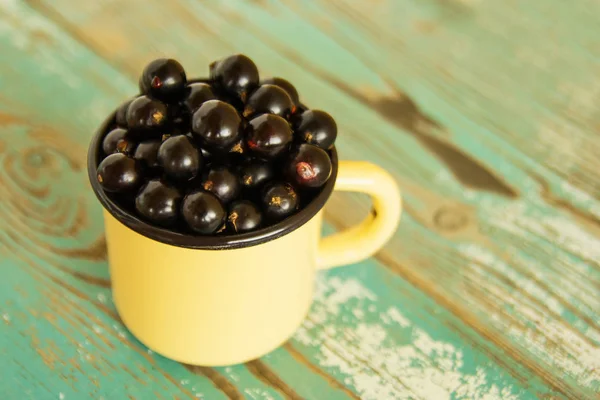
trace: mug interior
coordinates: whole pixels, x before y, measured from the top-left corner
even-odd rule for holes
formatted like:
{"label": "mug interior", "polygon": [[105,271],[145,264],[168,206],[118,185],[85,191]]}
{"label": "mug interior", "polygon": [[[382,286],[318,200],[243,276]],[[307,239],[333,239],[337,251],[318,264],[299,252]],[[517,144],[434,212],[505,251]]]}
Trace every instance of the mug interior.
{"label": "mug interior", "polygon": [[232,249],[253,246],[273,240],[291,232],[302,226],[320,211],[332,193],[337,176],[338,168],[338,159],[335,147],[329,150],[333,167],[331,177],[312,200],[295,214],[275,224],[251,232],[232,235],[202,236],[173,231],[168,229],[151,225],[125,209],[112,199],[101,187],[97,179],[97,168],[102,156],[101,143],[109,128],[115,124],[115,111],[102,123],[92,139],[88,152],[88,175],[90,183],[96,196],[104,208],[119,221],[134,231],[151,239],[171,245],[188,248],[209,250]]}

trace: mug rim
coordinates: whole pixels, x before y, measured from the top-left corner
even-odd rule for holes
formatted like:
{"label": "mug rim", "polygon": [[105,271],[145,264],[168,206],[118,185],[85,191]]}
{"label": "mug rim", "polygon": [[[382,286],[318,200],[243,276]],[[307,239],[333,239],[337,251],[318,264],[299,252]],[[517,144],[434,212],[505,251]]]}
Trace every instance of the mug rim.
{"label": "mug rim", "polygon": [[242,248],[262,244],[278,238],[294,231],[312,219],[323,207],[333,191],[338,171],[338,156],[335,146],[329,150],[332,163],[332,171],[330,177],[317,196],[313,198],[311,202],[293,215],[275,224],[250,232],[232,235],[214,236],[203,236],[183,233],[152,225],[133,214],[127,211],[111,199],[101,187],[96,177],[100,157],[102,140],[111,125],[115,124],[116,109],[107,117],[96,131],[89,145],[87,159],[88,177],[92,188],[97,198],[105,210],[125,226],[146,237],[165,244],[186,248],[204,250],[217,250]]}

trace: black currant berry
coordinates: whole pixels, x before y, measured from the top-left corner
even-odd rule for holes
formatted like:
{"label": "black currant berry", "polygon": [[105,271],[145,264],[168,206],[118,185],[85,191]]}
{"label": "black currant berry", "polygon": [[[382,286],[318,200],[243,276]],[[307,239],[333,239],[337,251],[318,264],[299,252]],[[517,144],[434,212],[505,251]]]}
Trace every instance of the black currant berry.
{"label": "black currant berry", "polygon": [[177,131],[181,133],[189,132],[190,127],[191,115],[188,110],[186,106],[182,104],[177,103],[175,104],[168,104],[168,119],[171,126]]}
{"label": "black currant berry", "polygon": [[192,119],[192,133],[197,137],[200,142],[210,150],[216,150],[225,151],[239,139],[239,135],[241,119],[236,109],[231,105],[219,100],[210,100],[203,103],[201,107],[194,112]]}
{"label": "black currant berry", "polygon": [[282,154],[287,151],[292,140],[293,134],[289,124],[285,119],[276,115],[264,114],[255,118],[250,121],[247,129],[246,142],[250,150],[257,155],[264,158],[273,158]]}
{"label": "black currant berry", "polygon": [[294,129],[296,137],[302,141],[319,147],[327,150],[333,146],[337,136],[337,126],[335,120],[326,112],[319,110],[308,110],[294,118]]}
{"label": "black currant berry", "polygon": [[246,56],[241,54],[233,55],[211,64],[210,69],[210,78],[220,87],[232,94],[237,95],[244,103],[249,92],[258,85],[259,79],[258,69],[252,60]]}
{"label": "black currant berry", "polygon": [[204,175],[201,185],[207,191],[212,193],[219,198],[222,203],[226,204],[235,199],[238,195],[240,191],[240,184],[237,175],[233,173],[230,169],[224,166],[217,166],[212,168]]}
{"label": "black currant berry", "polygon": [[319,147],[307,144],[301,144],[296,151],[292,153],[288,162],[285,168],[285,173],[292,183],[296,184],[301,187],[308,188],[317,188],[322,186],[328,180],[331,175],[332,169],[332,164],[328,153]]}
{"label": "black currant berry", "polygon": [[276,85],[280,87],[286,91],[292,100],[294,105],[299,105],[299,95],[295,87],[288,81],[282,78],[278,77],[272,77],[274,78],[269,78],[262,81],[261,84],[271,84]]}
{"label": "black currant berry", "polygon": [[199,151],[186,135],[178,135],[172,136],[163,141],[159,148],[157,157],[159,165],[163,168],[166,174],[170,177],[177,180],[189,180],[194,178],[200,171],[203,165],[203,160]]}
{"label": "black currant berry", "polygon": [[241,201],[236,201],[230,205],[226,223],[228,230],[235,233],[241,233],[251,231],[256,229],[261,225],[262,219],[262,215],[258,208],[250,201],[243,200]]}
{"label": "black currant berry", "polygon": [[151,180],[141,188],[135,200],[135,207],[138,213],[144,218],[150,222],[163,226],[172,226],[177,220],[180,207],[181,193],[175,188],[167,185],[159,180]]}
{"label": "black currant berry", "polygon": [[141,170],[135,159],[129,157],[123,153],[114,153],[106,157],[99,165],[97,169],[97,179],[103,189],[109,192],[127,192],[137,189],[142,182],[142,177]]}
{"label": "black currant berry", "polygon": [[131,98],[122,103],[117,109],[115,115],[115,120],[116,124],[120,127],[126,128],[127,126],[127,119],[126,117],[129,106],[133,101],[136,98]]}
{"label": "black currant berry", "polygon": [[243,113],[245,107],[244,102],[235,95],[227,92],[223,89],[217,87],[213,87],[213,91],[215,94],[217,99],[227,103],[234,107],[240,115]]}
{"label": "black currant berry", "polygon": [[161,144],[161,140],[148,140],[140,143],[137,147],[134,154],[134,158],[140,162],[144,167],[149,168],[155,168],[159,166],[157,159],[158,154],[158,150]]}
{"label": "black currant berry", "polygon": [[162,128],[167,122],[168,109],[165,104],[157,100],[144,96],[140,96],[133,100],[131,104],[129,105],[126,116],[127,122],[129,129],[138,130]]}
{"label": "black currant berry", "polygon": [[284,183],[274,183],[267,186],[263,192],[261,201],[264,214],[266,218],[272,221],[279,221],[294,213],[297,209],[299,204],[298,195],[291,185]]}
{"label": "black currant berry", "polygon": [[211,193],[203,191],[198,191],[187,195],[183,200],[182,209],[182,215],[188,226],[195,232],[206,235],[212,234],[218,231],[224,224],[226,217],[226,212],[223,206],[220,202],[218,198]]}
{"label": "black currant berry", "polygon": [[140,89],[142,93],[166,102],[172,102],[177,101],[183,98],[185,94],[185,89],[187,81],[185,72],[180,63],[174,59],[157,59],[149,63],[144,69],[140,78],[139,83]]}
{"label": "black currant berry", "polygon": [[258,188],[273,178],[274,174],[272,167],[268,162],[261,160],[249,160],[239,166],[238,172],[240,184],[246,189],[254,189]]}
{"label": "black currant berry", "polygon": [[190,113],[195,112],[205,101],[217,99],[212,90],[211,86],[205,83],[194,83],[187,86],[187,96],[184,103]]}
{"label": "black currant berry", "polygon": [[135,142],[131,140],[127,134],[127,130],[120,128],[115,128],[106,135],[103,141],[102,146],[104,153],[107,155],[117,152],[121,152],[129,154],[134,150],[135,146]]}
{"label": "black currant berry", "polygon": [[290,96],[285,90],[278,86],[270,84],[266,84],[261,86],[255,91],[251,95],[248,100],[245,108],[243,114],[246,117],[263,114],[264,113],[274,114],[286,118],[288,118],[291,114],[294,104]]}

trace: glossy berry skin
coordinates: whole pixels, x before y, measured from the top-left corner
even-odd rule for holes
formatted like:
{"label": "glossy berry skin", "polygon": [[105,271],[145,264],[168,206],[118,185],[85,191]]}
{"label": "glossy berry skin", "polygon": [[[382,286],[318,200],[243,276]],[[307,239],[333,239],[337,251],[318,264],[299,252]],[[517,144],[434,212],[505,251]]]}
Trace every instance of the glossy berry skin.
{"label": "glossy berry skin", "polygon": [[303,142],[314,145],[326,150],[332,148],[337,136],[337,125],[334,119],[326,112],[319,110],[308,110],[294,118],[294,129],[296,137]]}
{"label": "glossy berry skin", "polygon": [[325,184],[331,175],[332,169],[332,164],[328,153],[319,147],[307,144],[301,144],[298,148],[291,156],[286,165],[285,172],[288,178],[292,183],[304,188],[318,188]]}
{"label": "glossy berry skin", "polygon": [[207,147],[210,150],[216,150],[225,151],[239,139],[241,119],[236,109],[231,105],[219,100],[210,100],[203,103],[201,107],[194,112],[192,119],[192,132],[202,145]]}
{"label": "glossy berry skin", "polygon": [[129,106],[133,101],[136,98],[131,98],[122,103],[117,109],[115,115],[115,120],[116,124],[120,127],[126,128],[127,126],[127,121],[126,117]]}
{"label": "glossy berry skin", "polygon": [[250,150],[256,155],[263,158],[274,158],[286,152],[293,138],[292,130],[287,121],[283,118],[279,116],[270,114],[264,114],[251,120],[248,126],[246,136],[246,142]]}
{"label": "glossy berry skin", "polygon": [[142,93],[165,102],[174,102],[183,98],[185,94],[185,90],[187,82],[186,74],[180,63],[175,60],[161,58],[150,62],[144,69],[140,78],[139,83],[140,89]]}
{"label": "glossy berry skin", "polygon": [[215,94],[217,99],[227,103],[234,107],[241,116],[243,112],[245,105],[243,101],[234,94],[231,94],[222,89],[218,87],[213,87],[213,91]]}
{"label": "glossy berry skin", "polygon": [[282,78],[278,77],[272,77],[274,78],[269,78],[262,81],[261,80],[261,84],[271,84],[276,85],[283,89],[287,92],[291,99],[294,105],[298,105],[300,101],[299,100],[299,95],[295,87],[288,81]]}
{"label": "glossy berry skin", "polygon": [[107,134],[103,140],[102,145],[103,150],[104,154],[108,155],[117,152],[131,153],[135,147],[135,143],[129,138],[125,129],[119,128],[115,128]]}
{"label": "glossy berry skin", "polygon": [[193,231],[203,235],[207,235],[215,233],[224,225],[226,217],[226,211],[216,196],[211,193],[203,191],[198,191],[189,194],[183,199],[182,208],[182,215],[186,223]]}
{"label": "glossy berry skin", "polygon": [[140,162],[144,167],[149,168],[155,168],[159,167],[157,158],[158,154],[158,150],[161,144],[161,140],[147,140],[139,143],[136,149],[134,154],[134,158]]}
{"label": "glossy berry skin", "polygon": [[227,204],[236,198],[240,192],[241,187],[237,175],[233,173],[230,169],[224,166],[217,166],[211,168],[204,176],[201,184],[204,189],[205,190],[212,193],[219,198],[219,199],[223,204]]}
{"label": "glossy berry skin", "polygon": [[246,56],[241,54],[233,55],[211,64],[210,69],[210,78],[221,88],[231,94],[234,94],[244,102],[249,92],[258,85],[259,79],[258,69],[252,60]]}
{"label": "glossy berry skin", "polygon": [[198,109],[205,102],[209,100],[213,100],[217,98],[213,92],[211,86],[205,83],[194,83],[187,86],[187,96],[184,102],[184,104],[190,113],[192,113]]}
{"label": "glossy berry skin", "polygon": [[114,153],[106,157],[99,165],[97,169],[97,180],[105,191],[110,192],[129,192],[138,188],[142,182],[142,175],[141,170],[136,160],[123,153]]}
{"label": "glossy berry skin", "polygon": [[226,225],[229,232],[238,233],[248,232],[256,229],[262,224],[262,215],[260,211],[252,202],[244,200],[234,202],[230,205],[227,218]]}
{"label": "glossy berry skin", "polygon": [[268,220],[276,222],[281,220],[293,214],[297,210],[299,203],[298,195],[291,185],[284,183],[272,183],[267,186],[263,192],[261,199],[263,213]]}
{"label": "glossy berry skin", "polygon": [[151,180],[140,189],[135,200],[135,207],[137,212],[145,219],[152,223],[163,226],[171,226],[177,221],[182,197],[180,192],[175,188],[167,185],[159,180]]}
{"label": "glossy berry skin", "polygon": [[163,168],[165,173],[171,178],[182,181],[193,179],[200,171],[203,165],[203,160],[199,151],[186,135],[178,135],[172,136],[163,141],[159,148],[157,157],[159,165]]}
{"label": "glossy berry skin", "polygon": [[210,161],[210,160],[213,156],[209,151],[203,148],[200,149],[201,153],[201,154],[205,161]]}
{"label": "glossy berry skin", "polygon": [[253,115],[259,115],[265,113],[274,114],[286,118],[290,117],[294,105],[292,100],[287,92],[279,86],[268,84],[266,84],[259,87],[249,98],[243,114],[246,118]]}
{"label": "glossy berry skin", "polygon": [[254,189],[258,188],[273,178],[274,174],[272,167],[268,162],[261,160],[250,160],[240,165],[238,169],[239,181],[243,188],[248,189]]}
{"label": "glossy berry skin", "polygon": [[166,105],[159,101],[146,96],[140,96],[133,100],[129,106],[126,114],[127,124],[130,130],[155,130],[164,126],[165,126],[168,120],[168,110]]}

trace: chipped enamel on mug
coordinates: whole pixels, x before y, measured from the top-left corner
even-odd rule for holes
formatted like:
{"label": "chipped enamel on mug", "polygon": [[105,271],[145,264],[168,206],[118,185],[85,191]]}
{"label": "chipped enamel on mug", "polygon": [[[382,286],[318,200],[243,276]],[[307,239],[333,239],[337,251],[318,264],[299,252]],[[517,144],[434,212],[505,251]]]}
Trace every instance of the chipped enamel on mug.
{"label": "chipped enamel on mug", "polygon": [[[164,356],[183,363],[205,366],[221,366],[241,363],[258,358],[273,350],[290,338],[303,321],[311,305],[315,275],[320,270],[357,262],[370,256],[383,246],[396,230],[401,212],[401,198],[396,182],[386,171],[371,163],[356,161],[338,161],[335,148],[330,151],[333,167],[332,176],[312,202],[292,216],[276,224],[248,233],[224,236],[192,236],[150,225],[122,208],[103,191],[96,179],[96,169],[100,160],[102,139],[114,120],[114,112],[101,126],[92,140],[88,154],[88,174],[93,189],[104,209],[105,230],[114,303],[121,318],[131,333],[152,350]],[[333,190],[367,193],[373,200],[373,210],[359,225],[321,239],[322,209]]]}

